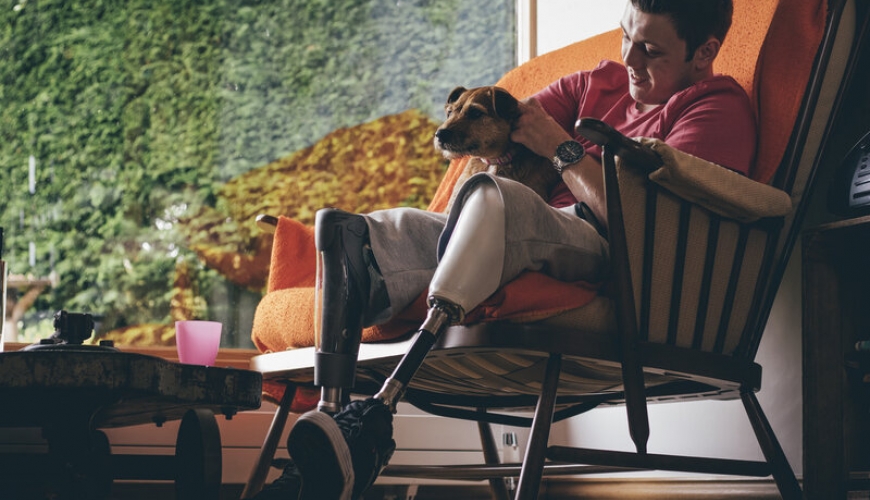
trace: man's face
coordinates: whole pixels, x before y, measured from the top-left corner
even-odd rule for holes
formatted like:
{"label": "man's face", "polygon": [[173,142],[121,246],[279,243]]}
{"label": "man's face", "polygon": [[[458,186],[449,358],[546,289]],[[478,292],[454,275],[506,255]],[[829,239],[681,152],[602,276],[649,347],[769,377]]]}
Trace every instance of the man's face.
{"label": "man's face", "polygon": [[686,62],[687,47],[684,40],[680,39],[669,16],[661,14],[648,14],[634,8],[628,1],[621,23],[623,34],[621,54],[628,72],[630,94],[640,105],[653,106],[666,102],[672,95],[696,82],[699,77],[695,67],[694,57]]}

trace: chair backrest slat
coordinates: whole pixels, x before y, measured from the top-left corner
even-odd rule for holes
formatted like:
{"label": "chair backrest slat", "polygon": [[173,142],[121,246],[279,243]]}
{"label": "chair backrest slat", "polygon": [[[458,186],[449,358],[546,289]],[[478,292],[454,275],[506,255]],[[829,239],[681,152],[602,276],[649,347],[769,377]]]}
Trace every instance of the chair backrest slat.
{"label": "chair backrest slat", "polygon": [[713,351],[717,353],[722,353],[732,320],[732,315],[735,311],[735,297],[737,297],[738,289],[746,251],[749,231],[745,225],[738,228],[738,237],[736,247],[731,266],[731,271],[725,291],[725,296],[723,302],[722,312],[719,322],[719,326],[716,333]]}
{"label": "chair backrest slat", "polygon": [[[650,274],[650,293],[646,300],[650,303],[649,340],[660,343],[667,343],[671,320],[668,314],[672,307],[675,292],[681,285],[674,281],[675,271],[681,264],[678,260],[680,204],[674,202],[674,198],[662,192],[651,196],[656,200],[655,209],[647,212],[647,228],[651,228],[654,239],[651,249],[652,255],[644,259],[644,265],[651,265],[643,269],[644,274]],[[655,224],[661,220],[669,220],[672,224]],[[632,203],[631,198],[623,199],[624,203]]]}
{"label": "chair backrest slat", "polygon": [[676,344],[677,340],[678,330],[680,323],[680,309],[682,302],[683,283],[685,274],[685,269],[687,261],[691,208],[688,204],[682,204],[680,208],[679,220],[675,256],[674,254],[675,263],[671,280],[674,285],[672,290],[670,312],[670,321],[668,327],[668,344]]}
{"label": "chair backrest slat", "polygon": [[[702,290],[710,290],[719,235],[719,218],[711,218],[708,222],[706,240],[704,246],[703,269],[700,274],[700,280],[697,284],[697,289]],[[710,297],[708,293],[698,293],[695,308],[696,313],[694,319],[692,333],[691,348],[696,349],[700,349],[703,344],[704,325],[709,306]]]}

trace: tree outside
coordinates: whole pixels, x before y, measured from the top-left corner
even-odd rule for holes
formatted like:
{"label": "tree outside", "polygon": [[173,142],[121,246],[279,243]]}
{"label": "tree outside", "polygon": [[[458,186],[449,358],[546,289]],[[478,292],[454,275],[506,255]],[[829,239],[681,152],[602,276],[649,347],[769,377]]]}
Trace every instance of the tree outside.
{"label": "tree outside", "polygon": [[[440,119],[445,98],[453,87],[492,84],[514,64],[513,1],[406,0],[127,0],[0,0],[0,226],[5,229],[4,257],[12,273],[26,283],[49,279],[17,323],[24,342],[50,334],[52,313],[60,309],[95,314],[100,334],[136,325],[164,325],[163,332],[142,341],[171,343],[171,320],[194,318],[224,321],[226,345],[250,346],[250,318],[263,291],[262,280],[242,283],[203,256],[209,252],[247,256],[258,254],[268,243],[254,226],[249,214],[264,207],[289,211],[301,219],[324,202],[336,177],[372,176],[376,185],[397,157],[384,144],[402,144],[401,168],[410,164],[409,190],[388,201],[423,207],[439,176],[431,174],[444,166],[428,147],[432,128]],[[277,178],[300,184],[303,160],[313,164],[301,193],[289,197]],[[354,151],[317,157],[337,140]],[[9,290],[12,301],[24,306],[27,287]],[[372,201],[360,197],[342,208],[368,210]],[[372,127],[381,127],[384,133],[359,142]],[[386,168],[372,172],[382,159]]]}

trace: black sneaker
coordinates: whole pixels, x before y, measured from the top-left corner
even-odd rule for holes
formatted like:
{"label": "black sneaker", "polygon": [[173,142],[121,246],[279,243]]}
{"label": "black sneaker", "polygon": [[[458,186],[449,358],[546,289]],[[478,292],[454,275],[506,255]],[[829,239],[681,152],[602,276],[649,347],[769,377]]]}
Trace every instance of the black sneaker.
{"label": "black sneaker", "polygon": [[394,453],[396,445],[393,439],[392,411],[379,399],[371,398],[352,402],[332,418],[341,429],[351,453],[355,478],[352,499],[358,499],[373,484]]}
{"label": "black sneaker", "polygon": [[[303,478],[303,499],[329,500],[334,499],[358,499],[374,482],[395,451],[395,442],[392,438],[392,412],[381,400],[371,398],[363,401],[354,401],[333,417],[321,412],[310,412],[300,417],[288,437],[288,451],[298,466]],[[351,478],[343,482],[341,492],[337,486],[341,475]],[[352,462],[348,467],[350,474],[342,467],[346,460]]]}
{"label": "black sneaker", "polygon": [[302,478],[298,469],[292,459],[284,468],[281,476],[270,484],[266,486],[250,500],[299,500],[302,484]]}
{"label": "black sneaker", "polygon": [[300,500],[350,500],[354,482],[354,471],[350,451],[340,428],[329,414],[318,411],[310,411],[300,416],[292,428],[287,441],[287,447],[291,458],[295,463],[303,479]]}

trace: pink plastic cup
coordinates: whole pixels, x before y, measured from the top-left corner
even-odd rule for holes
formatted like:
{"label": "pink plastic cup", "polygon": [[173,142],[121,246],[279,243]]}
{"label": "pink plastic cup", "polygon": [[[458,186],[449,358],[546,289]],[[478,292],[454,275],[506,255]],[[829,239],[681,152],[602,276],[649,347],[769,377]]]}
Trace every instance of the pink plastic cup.
{"label": "pink plastic cup", "polygon": [[215,363],[220,343],[222,323],[214,321],[190,320],[176,322],[176,345],[180,363],[211,366]]}

